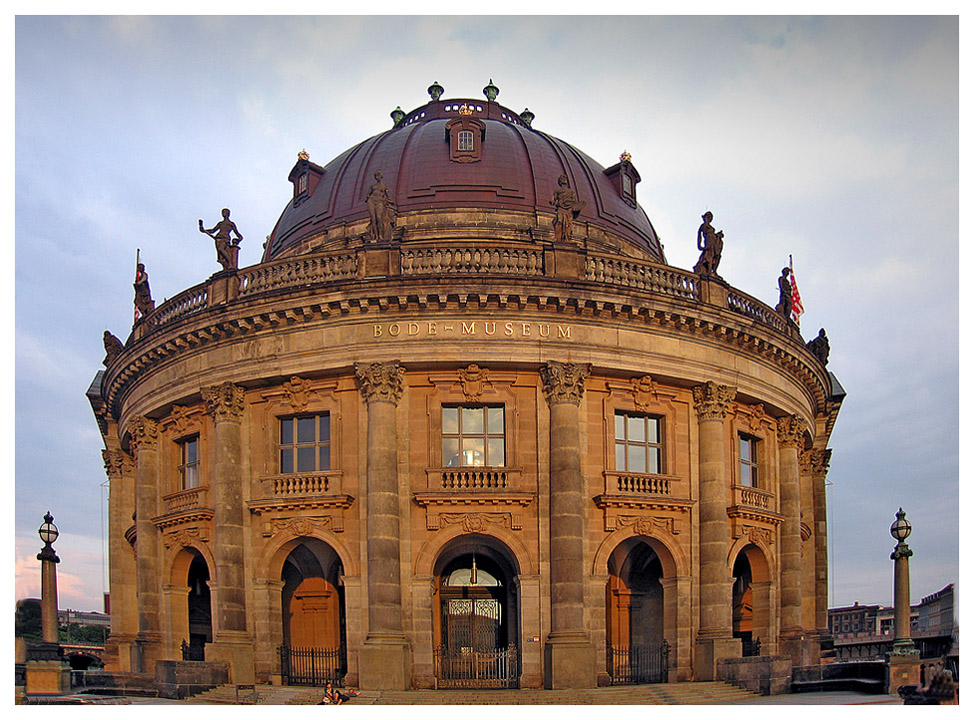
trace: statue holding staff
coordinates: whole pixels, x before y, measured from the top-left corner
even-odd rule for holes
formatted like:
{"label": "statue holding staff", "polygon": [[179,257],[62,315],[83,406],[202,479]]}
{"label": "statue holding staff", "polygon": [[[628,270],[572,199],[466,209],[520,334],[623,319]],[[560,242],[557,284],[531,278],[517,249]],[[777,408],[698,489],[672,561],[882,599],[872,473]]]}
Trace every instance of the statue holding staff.
{"label": "statue holding staff", "polygon": [[[222,211],[223,220],[219,222],[212,228],[208,230],[204,228],[202,219],[199,220],[199,231],[214,238],[218,259],[224,270],[236,270],[239,245],[243,238],[239,232],[234,222],[230,220],[230,210],[225,207]],[[231,234],[237,236],[232,239]]]}

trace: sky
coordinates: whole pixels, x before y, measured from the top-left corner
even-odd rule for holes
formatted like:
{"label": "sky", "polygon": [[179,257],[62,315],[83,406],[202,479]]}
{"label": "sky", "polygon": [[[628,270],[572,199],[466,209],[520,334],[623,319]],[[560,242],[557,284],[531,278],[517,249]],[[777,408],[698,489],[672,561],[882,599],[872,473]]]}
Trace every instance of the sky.
{"label": "sky", "polygon": [[832,344],[829,365],[848,393],[833,432],[828,486],[831,605],[892,603],[891,524],[900,505],[912,523],[912,602],[959,580],[959,24],[956,16],[666,16],[150,17],[26,15],[14,19],[13,245],[10,260],[15,405],[10,416],[15,483],[13,513],[15,598],[40,596],[37,529],[49,509],[60,529],[59,607],[100,611],[108,580],[103,540],[108,516],[101,439],[85,393],[104,358],[103,331],[127,338],[133,319],[133,275],[137,249],[148,270],[156,303],[202,281],[217,270],[211,242],[197,231],[197,219],[212,226],[227,206],[243,236],[240,267],[259,263],[262,243],[293,193],[286,177],[302,148],[321,166],[352,145],[390,128],[393,108],[409,111],[428,102],[426,87],[438,80],[446,98],[480,98],[489,79],[501,90],[497,101],[513,110],[532,109],[535,128],[573,144],[607,168],[626,150],[642,177],[637,196],[661,237],[669,264],[690,270],[698,258],[694,234],[706,209],[726,236],[720,274],[733,286],[774,307],[780,270],[791,256],[806,312],[800,325],[807,340],[824,327]]}

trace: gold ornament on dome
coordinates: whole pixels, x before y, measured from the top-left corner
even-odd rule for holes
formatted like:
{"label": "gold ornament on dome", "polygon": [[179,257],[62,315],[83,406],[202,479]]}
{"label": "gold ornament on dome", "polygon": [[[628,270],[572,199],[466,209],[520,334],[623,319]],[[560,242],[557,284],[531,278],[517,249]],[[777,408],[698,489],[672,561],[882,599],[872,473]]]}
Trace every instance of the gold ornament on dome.
{"label": "gold ornament on dome", "polygon": [[299,161],[300,160],[305,160],[305,161],[309,160],[309,156],[308,152],[304,149],[302,149],[298,154]]}
{"label": "gold ornament on dome", "polygon": [[465,103],[457,109],[460,115],[468,116],[472,115],[474,110],[473,107],[468,105]]}
{"label": "gold ornament on dome", "polygon": [[620,162],[630,163],[632,158],[631,154],[627,151],[623,151],[623,152],[620,156]]}

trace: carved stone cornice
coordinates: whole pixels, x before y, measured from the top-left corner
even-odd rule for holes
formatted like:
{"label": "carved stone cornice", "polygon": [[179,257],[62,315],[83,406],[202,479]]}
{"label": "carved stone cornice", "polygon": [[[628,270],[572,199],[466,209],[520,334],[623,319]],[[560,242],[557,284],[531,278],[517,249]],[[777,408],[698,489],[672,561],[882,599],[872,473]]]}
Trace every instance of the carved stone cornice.
{"label": "carved stone cornice", "polygon": [[158,438],[158,422],[150,418],[144,416],[140,416],[133,419],[129,427],[130,443],[135,453],[137,453],[141,450],[151,448],[156,442]]}
{"label": "carved stone cornice", "polygon": [[106,472],[110,480],[114,481],[127,477],[132,477],[134,473],[134,459],[130,454],[120,450],[115,451],[104,449],[102,455]]}
{"label": "carved stone cornice", "polygon": [[806,425],[803,419],[796,415],[787,415],[777,419],[777,434],[779,445],[783,447],[800,447],[803,441],[803,436],[806,429]]}
{"label": "carved stone cornice", "polygon": [[694,386],[692,390],[698,421],[722,420],[726,415],[733,399],[736,394],[736,387],[718,384],[712,380],[700,385]]}
{"label": "carved stone cornice", "polygon": [[298,376],[292,376],[290,380],[284,383],[282,387],[287,401],[295,411],[302,412],[306,410],[310,402],[316,398],[317,393],[311,389],[311,382]]}
{"label": "carved stone cornice", "polygon": [[584,391],[584,383],[590,372],[590,364],[563,363],[556,361],[550,361],[540,369],[543,392],[549,404],[570,403],[578,407]]}
{"label": "carved stone cornice", "polygon": [[245,389],[228,381],[220,384],[201,388],[201,392],[207,413],[211,415],[216,421],[239,421],[242,417],[244,409],[244,399]]}
{"label": "carved stone cornice", "polygon": [[476,364],[471,364],[466,367],[459,370],[459,380],[463,394],[468,401],[475,402],[480,400],[487,384],[489,384],[488,374],[486,369],[480,367]]}
{"label": "carved stone cornice", "polygon": [[366,403],[383,402],[397,405],[402,395],[402,382],[405,372],[404,368],[396,361],[380,363],[355,363],[355,372],[360,391]]}

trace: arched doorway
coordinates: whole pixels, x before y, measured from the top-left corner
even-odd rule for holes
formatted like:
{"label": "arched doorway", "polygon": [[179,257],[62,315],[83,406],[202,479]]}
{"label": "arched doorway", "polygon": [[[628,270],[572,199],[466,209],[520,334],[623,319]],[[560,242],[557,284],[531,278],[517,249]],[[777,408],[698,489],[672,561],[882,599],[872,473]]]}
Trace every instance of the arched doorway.
{"label": "arched doorway", "polygon": [[198,551],[192,550],[193,556],[188,568],[187,579],[189,590],[187,598],[187,609],[189,642],[183,646],[183,660],[205,661],[205,645],[213,640],[212,630],[211,597],[209,585],[210,576],[206,561]]}
{"label": "arched doorway", "polygon": [[655,549],[641,538],[633,537],[620,544],[609,557],[606,595],[607,671],[613,684],[666,682],[668,674],[668,645],[664,636],[664,599],[663,564]]}
{"label": "arched doorway", "polygon": [[282,567],[281,578],[283,583],[281,601],[283,633],[281,652],[282,675],[286,684],[324,685],[327,681],[340,684],[347,670],[344,588],[342,563],[333,549],[320,540],[308,538],[296,546],[288,555]]}
{"label": "arched doorway", "polygon": [[487,536],[471,535],[456,539],[443,550],[436,564],[433,611],[435,673],[440,687],[487,688],[509,688],[518,686],[519,668],[518,630],[519,626],[517,571],[506,548],[499,542]]}
{"label": "arched doorway", "polygon": [[771,640],[769,633],[771,620],[768,575],[768,569],[764,554],[759,547],[753,544],[746,544],[735,556],[732,572],[734,580],[732,592],[732,623],[733,637],[742,639],[742,655],[746,657],[760,655],[762,638],[767,642]]}

